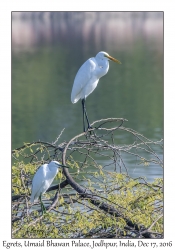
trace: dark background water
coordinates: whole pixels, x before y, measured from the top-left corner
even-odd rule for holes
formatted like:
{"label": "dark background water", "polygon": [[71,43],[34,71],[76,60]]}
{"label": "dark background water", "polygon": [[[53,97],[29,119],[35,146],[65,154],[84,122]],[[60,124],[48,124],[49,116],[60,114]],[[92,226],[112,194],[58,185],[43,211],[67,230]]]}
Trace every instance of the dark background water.
{"label": "dark background water", "polygon": [[[59,141],[68,140],[83,130],[81,103],[71,104],[70,97],[74,78],[80,66],[89,58],[94,56],[100,51],[105,51],[122,62],[121,66],[111,62],[108,74],[101,78],[97,88],[87,99],[87,108],[90,121],[111,117],[124,118],[128,120],[126,126],[138,131],[153,140],[159,140],[163,138],[163,12],[21,12],[12,12],[12,149],[18,147],[25,143],[39,140],[54,142],[64,127],[65,129]],[[151,166],[146,169],[140,168],[137,174],[152,178],[162,176],[162,169]],[[130,143],[130,137],[119,137],[118,143]],[[134,172],[131,159],[127,159],[129,168]],[[162,152],[157,153],[162,157]]]}

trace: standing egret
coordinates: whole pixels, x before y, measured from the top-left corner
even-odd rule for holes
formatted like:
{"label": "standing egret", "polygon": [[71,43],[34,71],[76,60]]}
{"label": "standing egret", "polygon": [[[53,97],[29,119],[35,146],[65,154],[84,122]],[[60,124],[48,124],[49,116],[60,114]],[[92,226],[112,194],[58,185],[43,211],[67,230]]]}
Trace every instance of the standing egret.
{"label": "standing egret", "polygon": [[75,78],[72,90],[71,97],[71,101],[72,103],[76,103],[80,99],[82,100],[83,118],[83,126],[84,132],[86,131],[85,126],[85,116],[88,126],[87,130],[91,127],[89,122],[87,113],[85,105],[85,101],[88,95],[92,93],[93,91],[97,86],[99,79],[106,74],[107,74],[109,67],[109,62],[107,61],[111,60],[119,64],[121,64],[122,63],[118,60],[110,56],[108,53],[101,51],[95,57],[91,58],[90,58],[81,66],[76,75]]}
{"label": "standing egret", "polygon": [[42,194],[44,194],[50,186],[53,181],[55,177],[58,172],[58,168],[63,167],[67,167],[62,165],[58,162],[56,161],[52,161],[48,164],[45,164],[40,167],[35,174],[32,181],[32,189],[31,200],[30,198],[31,203],[34,203],[34,201],[38,200],[38,197],[41,203],[41,207],[42,213],[46,212],[46,210],[43,203],[41,199]]}

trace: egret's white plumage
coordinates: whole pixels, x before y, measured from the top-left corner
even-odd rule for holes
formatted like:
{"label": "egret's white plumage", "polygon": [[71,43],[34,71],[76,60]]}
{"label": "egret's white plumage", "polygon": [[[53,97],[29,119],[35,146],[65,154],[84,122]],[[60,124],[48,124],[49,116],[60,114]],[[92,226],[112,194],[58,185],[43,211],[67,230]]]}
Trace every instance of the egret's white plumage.
{"label": "egret's white plumage", "polygon": [[109,60],[113,60],[115,62],[120,63],[118,60],[112,57],[107,53],[102,51],[98,53],[95,57],[89,59],[81,66],[76,75],[73,86],[71,96],[71,101],[72,103],[76,103],[79,99],[86,99],[88,95],[92,93],[93,91],[97,86],[99,79],[107,73],[109,69]]}
{"label": "egret's white plumage", "polygon": [[85,101],[88,95],[92,93],[97,86],[99,79],[107,73],[109,69],[109,60],[111,60],[120,64],[122,63],[108,54],[108,53],[101,51],[94,57],[87,60],[80,68],[77,73],[75,77],[73,86],[71,94],[71,101],[72,103],[76,103],[80,98],[82,101],[83,112],[83,116],[84,132],[85,130],[85,125],[84,118],[86,115],[86,119],[88,124],[88,128],[90,128],[90,126],[85,106]]}
{"label": "egret's white plumage", "polygon": [[[42,196],[41,195],[45,193],[52,183],[55,177],[58,172],[58,168],[63,166],[58,162],[56,161],[52,161],[48,164],[45,164],[40,167],[35,174],[32,181],[32,192],[30,202],[31,200],[31,203],[39,199],[38,198]],[[65,167],[64,165],[63,167]]]}

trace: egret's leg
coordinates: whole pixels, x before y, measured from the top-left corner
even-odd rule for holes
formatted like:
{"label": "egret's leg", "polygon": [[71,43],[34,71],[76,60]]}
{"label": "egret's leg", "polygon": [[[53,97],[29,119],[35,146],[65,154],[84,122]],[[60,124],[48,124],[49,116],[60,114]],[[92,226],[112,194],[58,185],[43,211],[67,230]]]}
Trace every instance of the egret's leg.
{"label": "egret's leg", "polygon": [[42,216],[45,212],[46,214],[46,209],[42,201],[41,196],[40,194],[39,199],[41,204]]}
{"label": "egret's leg", "polygon": [[83,127],[84,133],[86,131],[85,126],[85,108],[84,101],[86,100],[82,99],[82,103],[83,115]]}
{"label": "egret's leg", "polygon": [[[85,99],[82,99],[82,103],[84,111],[85,117],[86,115],[86,120],[88,125],[88,129],[93,127],[90,126],[90,125],[87,113],[85,105]],[[84,130],[84,132],[85,132],[85,131]]]}

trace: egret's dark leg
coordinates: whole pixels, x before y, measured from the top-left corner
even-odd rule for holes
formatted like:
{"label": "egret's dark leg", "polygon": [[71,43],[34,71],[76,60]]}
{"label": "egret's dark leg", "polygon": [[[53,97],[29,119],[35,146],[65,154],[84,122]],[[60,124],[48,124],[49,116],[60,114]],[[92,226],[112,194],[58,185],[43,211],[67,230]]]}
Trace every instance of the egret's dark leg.
{"label": "egret's dark leg", "polygon": [[41,204],[42,216],[45,212],[46,214],[46,209],[41,199],[41,195],[40,194],[39,199]]}
{"label": "egret's dark leg", "polygon": [[[93,127],[90,126],[90,125],[87,113],[85,105],[85,99],[82,99],[82,103],[85,116],[86,116],[86,120],[88,125],[88,129]],[[85,132],[85,131],[84,130],[84,132]]]}
{"label": "egret's dark leg", "polygon": [[82,103],[83,115],[83,131],[85,132],[86,131],[85,126],[85,110],[84,99],[82,99]]}

